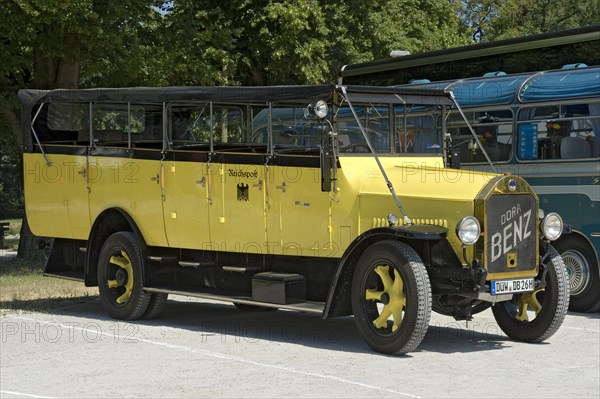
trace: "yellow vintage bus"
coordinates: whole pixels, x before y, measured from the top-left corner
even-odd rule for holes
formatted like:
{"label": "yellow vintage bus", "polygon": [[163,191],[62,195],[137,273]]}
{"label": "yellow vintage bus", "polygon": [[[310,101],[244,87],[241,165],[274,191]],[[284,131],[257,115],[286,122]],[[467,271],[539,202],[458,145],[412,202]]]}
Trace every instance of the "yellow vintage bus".
{"label": "yellow vintage bus", "polygon": [[452,92],[358,86],[322,85],[318,86],[136,88],[38,91],[19,91],[22,112],[26,217],[33,234],[55,238],[45,271],[46,275],[81,280],[88,286],[98,286],[102,304],[113,318],[130,319],[158,317],[170,293],[232,302],[241,310],[277,308],[317,313],[326,318],[353,314],[360,334],[375,351],[400,355],[414,350],[425,336],[432,310],[465,321],[490,306],[501,329],[513,339],[530,342],[544,341],[560,327],[568,308],[569,294],[563,262],[550,243],[563,233],[561,216],[541,211],[537,197],[526,182],[517,176],[452,169],[452,148],[447,139],[444,114],[457,107]]}

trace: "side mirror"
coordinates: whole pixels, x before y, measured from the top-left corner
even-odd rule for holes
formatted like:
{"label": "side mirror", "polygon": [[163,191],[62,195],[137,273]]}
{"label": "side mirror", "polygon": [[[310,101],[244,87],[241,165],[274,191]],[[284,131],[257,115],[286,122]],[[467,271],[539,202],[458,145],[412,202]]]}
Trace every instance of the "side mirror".
{"label": "side mirror", "polygon": [[452,148],[452,140],[451,136],[448,132],[445,136],[445,144],[446,166],[450,168],[460,169],[460,148]]}
{"label": "side mirror", "polygon": [[448,163],[447,163],[450,168],[459,169],[460,169],[460,149],[456,148],[454,149],[450,149],[448,152]]}
{"label": "side mirror", "polygon": [[332,179],[333,167],[335,160],[333,153],[322,146],[320,150],[320,160],[321,182],[321,190],[324,192],[330,192],[332,189]]}

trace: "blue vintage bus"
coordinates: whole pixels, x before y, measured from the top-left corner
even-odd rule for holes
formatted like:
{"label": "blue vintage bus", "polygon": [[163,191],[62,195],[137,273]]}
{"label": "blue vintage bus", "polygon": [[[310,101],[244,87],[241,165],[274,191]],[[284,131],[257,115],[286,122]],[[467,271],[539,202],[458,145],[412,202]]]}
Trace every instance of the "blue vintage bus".
{"label": "blue vintage bus", "polygon": [[[452,91],[469,124],[456,109],[444,115],[451,143],[448,147],[459,161],[460,167],[479,170],[494,168],[501,172],[516,174],[526,178],[540,198],[540,207],[547,212],[558,212],[572,229],[554,244],[564,258],[570,280],[571,298],[570,309],[576,311],[594,311],[600,309],[600,276],[599,272],[600,234],[600,67],[590,67],[579,65],[566,65],[563,69],[510,75],[498,73],[483,77],[431,83],[420,81],[412,83],[423,88]],[[476,143],[473,132],[482,145]]]}
{"label": "blue vintage bus", "polygon": [[558,212],[573,229],[554,244],[562,255],[570,278],[570,310],[585,312],[600,311],[600,25],[524,37],[344,66],[339,73],[340,84],[403,85],[452,91],[467,117],[469,127],[456,109],[445,116],[451,142],[446,149],[455,153],[461,168],[480,169],[495,169],[525,177],[538,193],[542,210]]}
{"label": "blue vintage bus", "polygon": [[[594,311],[600,309],[600,276],[599,272],[600,234],[600,67],[570,66],[564,69],[527,74],[483,77],[425,85],[442,86],[453,91],[489,157],[500,171],[520,175],[527,179],[540,198],[540,205],[543,211],[557,211],[572,228],[571,234],[566,234],[554,244],[564,258],[570,280],[571,298],[571,311]],[[453,148],[458,150],[460,161],[463,168],[485,169],[489,167],[482,150],[458,113],[446,115]]]}

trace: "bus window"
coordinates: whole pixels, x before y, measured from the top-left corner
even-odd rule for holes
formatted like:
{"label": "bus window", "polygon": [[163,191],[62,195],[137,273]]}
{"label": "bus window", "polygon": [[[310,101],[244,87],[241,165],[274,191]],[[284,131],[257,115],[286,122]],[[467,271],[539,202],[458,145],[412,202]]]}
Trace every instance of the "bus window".
{"label": "bus window", "polygon": [[435,118],[430,114],[426,114],[403,117],[405,116],[396,116],[396,126],[398,133],[398,144],[400,152],[415,153],[441,153],[442,148],[440,135],[435,125]]}
{"label": "bus window", "polygon": [[[277,150],[289,147],[311,148],[315,149],[325,144],[325,138],[327,137],[328,125],[326,122],[318,120],[312,115],[306,112],[307,104],[280,104],[274,103],[271,109],[273,144]],[[257,113],[252,122],[253,126],[253,136],[255,142],[267,143],[268,137],[268,108]]]}
{"label": "bus window", "polygon": [[140,106],[131,106],[125,103],[117,104],[93,104],[92,109],[92,122],[94,143],[99,146],[108,145],[116,145],[123,146],[127,145],[129,131],[133,137],[141,135],[144,131],[145,125],[144,108]]}
{"label": "bus window", "polygon": [[[389,113],[387,105],[367,104],[354,104],[355,110],[374,150],[379,153],[390,153],[389,139],[390,133]],[[342,153],[369,153],[370,150],[361,131],[357,121],[353,116],[349,107],[340,107],[337,114],[338,128],[338,144]]]}
{"label": "bus window", "polygon": [[213,137],[214,143],[247,143],[243,120],[242,112],[240,108],[232,107],[228,107],[213,105],[212,122],[213,120]]}
{"label": "bus window", "polygon": [[[511,157],[513,142],[512,111],[508,109],[502,110],[483,110],[464,112],[483,147],[492,161],[508,161]],[[454,112],[449,115],[448,120],[448,131],[450,132],[453,142],[453,147],[460,149],[461,162],[466,163],[486,162],[486,159],[479,146],[475,142],[472,134],[463,119],[459,113]]]}
{"label": "bus window", "polygon": [[[89,142],[89,103],[49,103],[42,105],[42,109],[35,120],[33,127],[41,143],[64,143]],[[36,113],[39,106],[35,108]]]}
{"label": "bus window", "polygon": [[600,106],[596,103],[590,104],[571,104],[523,108],[519,113],[519,141],[520,145],[519,158],[524,160],[545,159],[582,159],[600,156],[600,140],[598,134],[600,130],[600,111]]}
{"label": "bus window", "polygon": [[188,105],[176,105],[169,105],[168,118],[168,139],[174,146],[190,144],[210,144],[210,109],[208,104]]}

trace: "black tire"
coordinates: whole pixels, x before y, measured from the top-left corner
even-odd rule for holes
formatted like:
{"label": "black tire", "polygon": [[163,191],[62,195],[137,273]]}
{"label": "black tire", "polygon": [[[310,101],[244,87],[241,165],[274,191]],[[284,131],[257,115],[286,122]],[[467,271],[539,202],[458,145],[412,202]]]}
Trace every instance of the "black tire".
{"label": "black tire", "polygon": [[561,325],[566,315],[569,304],[569,297],[568,280],[562,258],[553,246],[547,245],[546,251],[542,250],[539,252],[548,254],[540,267],[540,276],[547,269],[545,287],[535,295],[542,308],[533,320],[517,320],[519,299],[526,298],[523,294],[515,294],[512,301],[496,303],[492,308],[493,315],[501,329],[512,339],[525,342],[541,342],[547,339],[555,333]]}
{"label": "black tire", "polygon": [[143,259],[140,247],[134,234],[130,232],[117,232],[108,237],[101,250],[98,263],[98,282],[101,301],[108,314],[113,318],[125,320],[133,320],[141,318],[146,311],[151,298],[151,294],[144,292],[142,284]]}
{"label": "black tire", "polygon": [[168,298],[168,294],[162,293],[152,293],[148,306],[143,316],[144,319],[152,319],[158,317],[163,310],[166,304]]}
{"label": "black tire", "polygon": [[599,265],[594,252],[583,238],[575,234],[569,234],[560,238],[554,245],[557,250],[561,255],[565,264],[568,277],[571,294],[569,310],[579,312],[591,312],[600,309],[600,284]]}
{"label": "black tire", "polygon": [[[397,355],[407,353],[416,349],[425,336],[428,329],[432,306],[430,281],[424,265],[417,253],[405,243],[394,241],[381,241],[368,248],[359,259],[352,281],[352,307],[356,325],[362,337],[371,348],[378,352]],[[388,319],[393,315],[393,320]]]}

